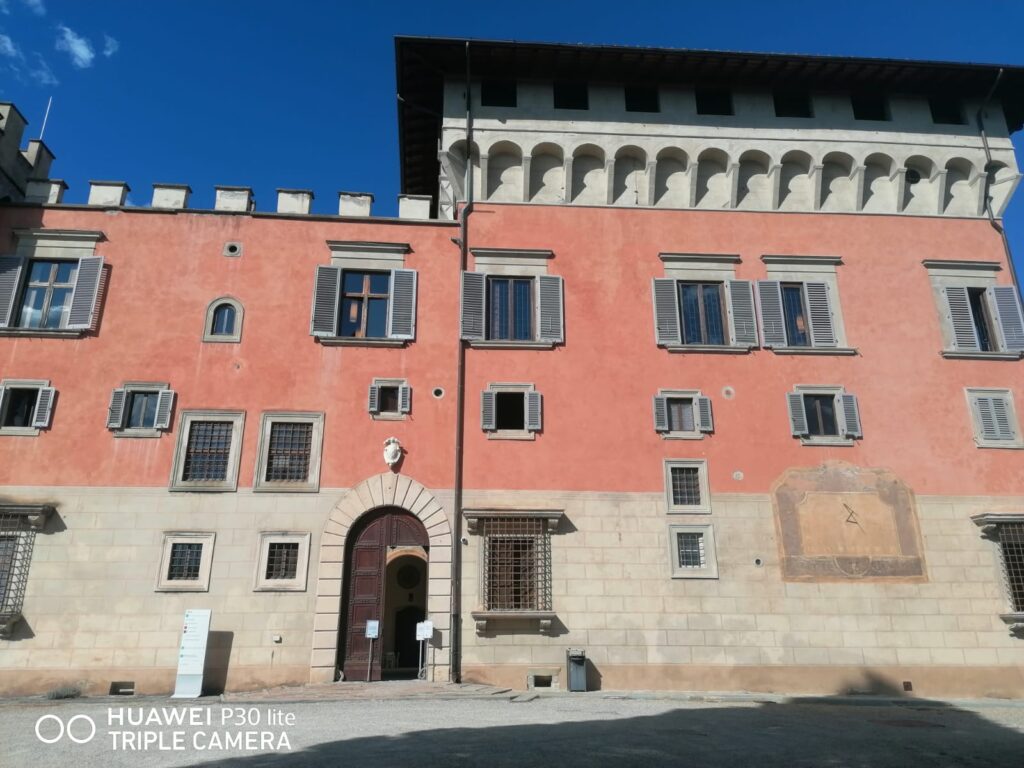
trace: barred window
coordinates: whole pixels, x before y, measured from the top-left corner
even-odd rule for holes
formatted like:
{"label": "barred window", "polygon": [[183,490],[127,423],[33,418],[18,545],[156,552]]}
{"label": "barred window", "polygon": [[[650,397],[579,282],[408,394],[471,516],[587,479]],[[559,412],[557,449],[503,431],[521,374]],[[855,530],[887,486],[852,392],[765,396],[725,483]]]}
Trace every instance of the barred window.
{"label": "barred window", "polygon": [[484,545],[484,606],[487,611],[548,611],[552,610],[550,537],[544,520],[510,516],[481,520]]}
{"label": "barred window", "polygon": [[199,579],[202,560],[203,543],[192,543],[174,542],[171,547],[167,576],[168,581],[194,581]]}
{"label": "barred window", "polygon": [[300,544],[296,542],[270,542],[268,546],[267,561],[265,573],[265,579],[282,579],[291,580],[297,577]]}
{"label": "barred window", "polygon": [[267,454],[265,481],[296,482],[304,482],[308,480],[313,427],[312,423],[284,422],[272,423]]}
{"label": "barred window", "polygon": [[6,514],[0,510],[0,622],[20,616],[27,584],[28,572],[34,546],[35,532],[27,523],[24,515]]}
{"label": "barred window", "polygon": [[1004,523],[998,526],[998,532],[1004,578],[1011,606],[1014,613],[1024,613],[1024,523]]}
{"label": "barred window", "polygon": [[668,552],[672,578],[697,579],[717,579],[718,575],[714,530],[713,524],[669,524],[668,537]]}
{"label": "barred window", "polygon": [[695,532],[679,532],[676,534],[677,540],[678,562],[678,568],[701,568],[705,566],[706,559],[703,534]]}
{"label": "barred window", "polygon": [[699,472],[699,468],[694,466],[681,467],[671,467],[671,484],[672,502],[674,506],[696,506],[701,504],[701,496]]}
{"label": "barred window", "polygon": [[185,453],[182,475],[183,481],[222,481],[227,479],[228,467],[233,431],[233,423],[220,421],[194,421],[191,425]]}

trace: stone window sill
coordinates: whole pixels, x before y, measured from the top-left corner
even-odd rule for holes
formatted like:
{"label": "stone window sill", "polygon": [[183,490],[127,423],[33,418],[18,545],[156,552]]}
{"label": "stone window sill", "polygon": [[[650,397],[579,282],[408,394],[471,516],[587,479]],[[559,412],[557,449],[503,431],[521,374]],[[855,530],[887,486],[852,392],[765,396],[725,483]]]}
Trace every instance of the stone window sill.
{"label": "stone window sill", "polygon": [[339,337],[316,337],[320,344],[324,346],[342,346],[365,347],[387,347],[400,348],[406,346],[410,340],[401,339],[379,338],[380,339]]}
{"label": "stone window sill", "polygon": [[177,592],[209,592],[208,585],[200,582],[184,582],[179,585],[176,584],[172,586],[167,584],[162,584],[156,587],[154,591],[170,593]]}
{"label": "stone window sill", "polygon": [[659,435],[664,440],[702,440],[706,437],[706,433],[696,432],[660,432]]}
{"label": "stone window sill", "polygon": [[377,413],[371,413],[372,419],[376,421],[405,421],[408,419],[408,415],[403,413],[387,412],[379,412]]}
{"label": "stone window sill", "polygon": [[318,484],[309,482],[297,483],[273,482],[264,482],[255,484],[252,490],[255,493],[283,493],[287,494],[296,493],[316,493],[320,490]]}
{"label": "stone window sill", "polygon": [[671,579],[708,579],[715,580],[719,578],[717,573],[708,568],[695,568],[690,570],[678,569],[672,572]]}
{"label": "stone window sill", "polygon": [[770,351],[780,355],[821,355],[854,356],[858,354],[857,348],[837,347],[772,347]]}
{"label": "stone window sill", "polygon": [[38,428],[28,427],[4,427],[0,429],[0,436],[38,436],[40,431]]}
{"label": "stone window sill", "polygon": [[488,432],[486,437],[490,440],[532,441],[536,439],[536,433],[531,431],[509,430],[497,430],[499,431]]}
{"label": "stone window sill", "polygon": [[748,354],[756,347],[744,346],[718,345],[692,345],[672,344],[663,346],[670,353],[700,353],[723,354]]}
{"label": "stone window sill", "polygon": [[840,447],[852,447],[855,443],[853,439],[847,438],[822,438],[800,437],[801,444],[807,446]]}
{"label": "stone window sill", "polygon": [[469,346],[475,349],[529,349],[533,350],[544,349],[551,349],[555,346],[555,342],[533,341],[470,341]]}
{"label": "stone window sill", "polygon": [[69,339],[80,338],[86,333],[87,329],[44,329],[22,328],[0,328],[0,337],[24,337],[47,338],[60,338]]}
{"label": "stone window sill", "polygon": [[163,430],[151,429],[125,429],[112,431],[115,438],[141,438],[146,439],[159,438],[163,435]]}
{"label": "stone window sill", "polygon": [[234,484],[228,484],[224,483],[218,484],[206,484],[198,483],[181,482],[173,484],[169,487],[169,491],[174,492],[207,493],[224,493],[235,492],[238,487]]}
{"label": "stone window sill", "polygon": [[949,350],[943,350],[940,355],[946,359],[961,359],[1011,361],[1021,360],[1024,356],[1024,352],[980,352]]}
{"label": "stone window sill", "polygon": [[472,611],[471,615],[476,624],[476,633],[482,633],[494,628],[494,624],[515,621],[537,621],[539,631],[543,633],[551,631],[556,614],[552,611]]}
{"label": "stone window sill", "polygon": [[991,441],[981,440],[976,438],[975,442],[979,448],[1011,450],[1019,450],[1024,449],[1024,443],[1018,440],[996,441]]}

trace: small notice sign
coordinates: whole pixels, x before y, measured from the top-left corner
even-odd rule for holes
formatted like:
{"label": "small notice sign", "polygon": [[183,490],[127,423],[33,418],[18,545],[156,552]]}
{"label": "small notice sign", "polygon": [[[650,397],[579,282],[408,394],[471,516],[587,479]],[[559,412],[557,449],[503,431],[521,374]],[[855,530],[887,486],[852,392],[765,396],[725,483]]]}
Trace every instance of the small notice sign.
{"label": "small notice sign", "polygon": [[212,613],[211,609],[189,609],[185,613],[180,645],[175,690],[172,698],[197,698],[201,695],[210,622]]}
{"label": "small notice sign", "polygon": [[375,639],[379,637],[379,620],[368,620],[366,624],[365,637],[371,639]]}
{"label": "small notice sign", "polygon": [[434,627],[432,621],[424,621],[416,624],[416,639],[419,641],[432,639]]}

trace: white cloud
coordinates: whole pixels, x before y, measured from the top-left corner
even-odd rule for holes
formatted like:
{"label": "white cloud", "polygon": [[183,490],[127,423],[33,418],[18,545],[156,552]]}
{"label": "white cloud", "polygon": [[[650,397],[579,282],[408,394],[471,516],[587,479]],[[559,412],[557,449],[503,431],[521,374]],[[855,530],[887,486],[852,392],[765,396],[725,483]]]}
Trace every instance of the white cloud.
{"label": "white cloud", "polygon": [[10,13],[10,9],[9,5],[8,0],[0,0],[0,14],[9,15]]}
{"label": "white cloud", "polygon": [[42,16],[46,14],[46,9],[43,0],[21,0],[30,11],[39,16]]}
{"label": "white cloud", "polygon": [[30,67],[27,71],[28,77],[40,85],[49,86],[57,86],[59,82],[47,63],[39,53],[35,54],[36,63],[34,67]]}
{"label": "white cloud", "polygon": [[112,57],[119,49],[119,42],[109,35],[104,34],[104,44],[102,54],[103,52],[104,57]]}
{"label": "white cloud", "polygon": [[56,49],[68,53],[74,67],[81,69],[90,68],[96,55],[91,44],[86,38],[80,36],[69,28],[63,25],[58,25],[59,35],[56,42]]}
{"label": "white cloud", "polygon": [[12,39],[12,38],[4,34],[0,34],[0,57],[7,57],[17,59],[23,58],[22,53]]}

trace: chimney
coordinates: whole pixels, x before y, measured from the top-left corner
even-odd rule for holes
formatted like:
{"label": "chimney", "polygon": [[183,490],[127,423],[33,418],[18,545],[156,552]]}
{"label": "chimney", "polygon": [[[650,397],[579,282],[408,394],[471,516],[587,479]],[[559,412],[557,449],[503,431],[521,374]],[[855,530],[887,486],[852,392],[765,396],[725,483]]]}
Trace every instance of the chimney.
{"label": "chimney", "polygon": [[399,218],[404,219],[429,219],[432,197],[428,195],[398,195],[399,207]]}
{"label": "chimney", "polygon": [[286,189],[277,189],[278,198],[277,203],[277,213],[304,214],[308,214],[310,211],[311,203],[314,196],[312,190]]}
{"label": "chimney", "polygon": [[154,183],[151,207],[169,209],[187,209],[189,197],[192,191],[188,185],[174,184]]}
{"label": "chimney", "polygon": [[372,205],[375,197],[369,193],[340,191],[339,194],[339,216],[349,216],[370,217]]}
{"label": "chimney", "polygon": [[120,207],[124,206],[127,194],[131,190],[126,182],[116,181],[89,181],[90,189],[87,204],[90,205],[112,207]]}
{"label": "chimney", "polygon": [[56,179],[28,180],[26,187],[25,202],[49,204],[58,204],[62,202],[63,195],[67,188],[67,184],[62,180]]}
{"label": "chimney", "polygon": [[215,186],[215,210],[222,211],[251,212],[254,208],[254,201],[251,188],[230,186]]}

